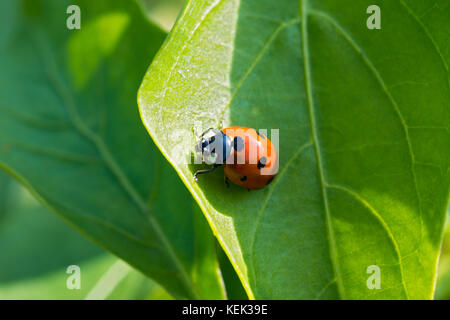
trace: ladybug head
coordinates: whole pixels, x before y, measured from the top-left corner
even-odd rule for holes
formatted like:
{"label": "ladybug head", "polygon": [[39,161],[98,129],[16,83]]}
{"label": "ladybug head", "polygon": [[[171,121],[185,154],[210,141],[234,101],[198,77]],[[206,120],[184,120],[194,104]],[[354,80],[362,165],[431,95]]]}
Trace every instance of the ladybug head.
{"label": "ladybug head", "polygon": [[202,153],[202,159],[205,163],[210,165],[215,164],[224,164],[231,151],[232,142],[230,138],[221,131],[217,129],[210,128],[203,133],[198,141],[196,145],[196,151]]}

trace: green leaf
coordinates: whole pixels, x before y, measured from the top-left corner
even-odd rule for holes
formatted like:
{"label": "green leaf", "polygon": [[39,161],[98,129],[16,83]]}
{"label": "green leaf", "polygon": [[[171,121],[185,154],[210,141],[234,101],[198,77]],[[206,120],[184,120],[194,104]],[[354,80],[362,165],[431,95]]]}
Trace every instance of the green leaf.
{"label": "green leaf", "polygon": [[[449,103],[450,99],[448,66],[450,61],[448,6],[446,1],[399,0],[395,1],[344,0],[226,1],[190,1],[148,72],[140,91],[139,102],[144,123],[154,140],[196,199],[225,250],[230,257],[250,297],[261,298],[345,298],[349,299],[372,298],[432,298],[436,267],[449,193]],[[225,188],[221,170],[193,181],[193,173],[200,166],[185,164],[194,150],[194,127],[198,120],[204,128],[234,125],[264,129],[279,129],[280,172],[272,184],[261,190],[249,192],[236,186]],[[381,8],[381,30],[369,30],[366,25],[368,7],[375,4]],[[381,289],[369,289],[367,267],[377,265],[381,273]]]}
{"label": "green leaf", "polygon": [[[2,252],[2,262],[0,266],[0,299],[84,299],[95,294],[97,298],[108,299],[161,299],[170,298],[163,288],[126,264],[125,274],[117,274],[113,272],[125,264],[121,261],[109,254],[104,253],[99,247],[85,238],[58,219],[39,203],[22,187],[18,183],[12,182],[9,194],[9,200],[12,204],[5,219],[0,223],[0,252]],[[66,286],[66,282],[69,276],[66,272],[69,265],[79,265],[81,273],[81,288],[76,290],[69,290]],[[104,286],[107,280],[109,286]],[[111,290],[105,292],[106,287]]]}
{"label": "green leaf", "polygon": [[[204,246],[205,251],[196,252],[196,236],[214,242],[211,230],[199,228],[196,219],[192,199],[148,137],[140,121],[136,100],[137,91],[146,68],[165,37],[164,33],[150,23],[134,1],[16,1],[1,1],[0,20],[0,156],[0,165],[24,184],[44,203],[66,221],[92,239],[164,286],[176,298],[224,298],[215,252]],[[81,10],[81,30],[69,30],[66,26],[68,4],[77,4]],[[197,267],[199,255],[205,266],[201,271]],[[203,291],[204,281],[212,288],[207,292]]]}
{"label": "green leaf", "polygon": [[[118,266],[125,265],[123,262],[106,253],[101,256],[82,261],[77,264],[80,268],[81,272],[81,288],[76,290],[68,290],[65,284],[69,275],[62,269],[45,274],[40,276],[19,281],[0,285],[0,298],[3,300],[21,300],[25,299],[32,300],[79,300],[88,298],[99,300],[107,299],[116,300],[128,299],[139,300],[151,300],[172,299],[165,290],[150,279],[146,277],[139,272],[126,265],[124,274],[120,274],[114,273]],[[106,293],[105,283],[102,281],[108,281],[108,290]]]}
{"label": "green leaf", "polygon": [[[60,277],[59,287],[65,289],[66,268],[70,265],[93,259],[103,254],[103,250],[85,238],[55,217],[17,183],[12,180],[9,200],[11,204],[6,216],[0,222],[0,251],[2,255],[2,262],[0,266],[0,286],[4,287],[10,284],[23,283],[37,279],[52,273],[58,273]],[[2,293],[7,289],[0,289]],[[21,298],[19,295],[14,298]],[[41,258],[36,259],[37,255]],[[21,297],[25,299],[26,295]]]}

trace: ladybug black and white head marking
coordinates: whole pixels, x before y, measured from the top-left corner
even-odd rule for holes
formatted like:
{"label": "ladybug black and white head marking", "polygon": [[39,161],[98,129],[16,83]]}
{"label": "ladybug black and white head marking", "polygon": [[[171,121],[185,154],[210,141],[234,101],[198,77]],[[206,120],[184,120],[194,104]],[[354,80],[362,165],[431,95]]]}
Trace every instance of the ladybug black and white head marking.
{"label": "ladybug black and white head marking", "polygon": [[202,153],[202,159],[206,164],[213,165],[217,165],[224,164],[231,151],[232,144],[232,140],[226,135],[221,131],[217,129],[210,128],[204,132],[197,143],[196,147],[196,151]]}

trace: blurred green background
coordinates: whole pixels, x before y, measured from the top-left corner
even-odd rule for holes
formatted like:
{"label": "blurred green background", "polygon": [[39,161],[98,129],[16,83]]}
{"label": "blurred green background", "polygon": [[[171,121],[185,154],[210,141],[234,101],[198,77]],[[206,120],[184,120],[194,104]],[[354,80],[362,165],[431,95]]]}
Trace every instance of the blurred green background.
{"label": "blurred green background", "polygon": [[[0,249],[2,253],[2,261],[0,265],[0,299],[170,299],[169,295],[158,285],[82,236],[82,235],[60,220],[42,205],[21,185],[0,172]],[[71,275],[66,273],[66,268],[71,265],[78,265],[81,270],[81,289],[68,290],[66,286],[66,280]]]}
{"label": "blurred green background", "polygon": [[142,3],[150,19],[164,30],[166,31],[170,31],[179,13],[183,7],[185,0],[141,0]]}

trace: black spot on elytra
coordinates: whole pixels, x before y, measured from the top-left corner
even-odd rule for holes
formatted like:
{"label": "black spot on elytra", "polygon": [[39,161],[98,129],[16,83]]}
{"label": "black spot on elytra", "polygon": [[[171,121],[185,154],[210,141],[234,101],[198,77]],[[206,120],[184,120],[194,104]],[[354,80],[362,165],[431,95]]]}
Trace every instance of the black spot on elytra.
{"label": "black spot on elytra", "polygon": [[264,139],[266,139],[266,137],[257,130],[256,129],[256,134],[257,132],[258,136]]}
{"label": "black spot on elytra", "polygon": [[243,182],[247,180],[247,176],[242,176],[244,177],[240,178],[240,182],[241,181]]}
{"label": "black spot on elytra", "polygon": [[239,152],[240,151],[244,148],[244,141],[241,137],[237,136],[236,136],[233,141],[233,147],[235,150]]}
{"label": "black spot on elytra", "polygon": [[263,157],[259,159],[257,166],[258,169],[261,169],[265,167],[267,161],[266,157]]}

